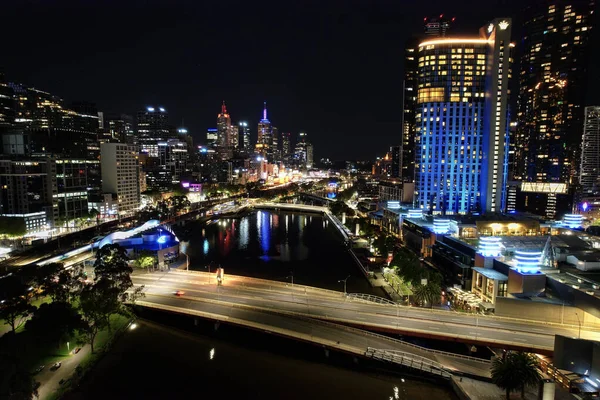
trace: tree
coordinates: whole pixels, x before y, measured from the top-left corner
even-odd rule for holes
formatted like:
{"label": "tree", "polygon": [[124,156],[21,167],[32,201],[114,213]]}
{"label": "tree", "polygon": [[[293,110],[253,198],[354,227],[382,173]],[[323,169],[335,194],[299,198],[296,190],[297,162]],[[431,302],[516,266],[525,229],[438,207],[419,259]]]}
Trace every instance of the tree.
{"label": "tree", "polygon": [[29,302],[29,291],[30,286],[24,283],[18,275],[10,275],[0,279],[0,319],[3,319],[11,326],[13,334],[19,326],[22,325],[35,309]]}
{"label": "tree", "polygon": [[76,331],[83,331],[85,327],[81,316],[75,308],[69,303],[58,301],[42,304],[36,311],[31,318],[25,325],[26,329],[31,332],[42,341],[53,342],[58,344],[74,335]]}
{"label": "tree", "polygon": [[501,357],[493,360],[491,372],[492,380],[497,386],[506,391],[506,400],[510,399],[510,392],[520,390],[523,399],[525,387],[534,385],[540,380],[541,376],[538,367],[538,363],[534,356],[530,354],[522,352],[508,352]]}
{"label": "tree", "polygon": [[126,296],[126,291],[133,286],[130,275],[134,270],[128,265],[128,258],[125,249],[117,244],[110,244],[102,247],[97,253],[94,265],[95,279],[96,284],[104,279],[110,287],[117,289],[120,300],[125,302]]}
{"label": "tree", "polygon": [[431,306],[439,301],[441,293],[441,289],[438,283],[428,281],[426,285],[420,284],[416,285],[413,289],[413,293],[416,301],[423,303],[430,303]]}
{"label": "tree", "polygon": [[26,229],[25,222],[23,218],[13,217],[0,217],[0,236],[14,237],[18,237],[22,236],[26,234]]}
{"label": "tree", "polygon": [[515,352],[513,355],[513,360],[516,365],[517,370],[519,370],[521,375],[521,398],[525,399],[525,388],[529,386],[536,386],[542,378],[539,369],[539,362],[535,355],[523,352]]}
{"label": "tree", "polygon": [[64,302],[70,302],[80,292],[84,278],[83,268],[81,266],[65,269],[63,263],[52,263],[38,267],[37,281],[39,287],[43,292],[51,297],[53,301]]}
{"label": "tree", "polygon": [[122,304],[119,302],[117,289],[111,286],[109,281],[103,280],[95,284],[85,287],[80,296],[80,309],[84,324],[83,330],[82,330],[90,344],[92,353],[94,352],[94,344],[96,336],[101,330],[110,326],[110,316],[117,311]]}
{"label": "tree", "polygon": [[173,196],[169,198],[169,205],[174,214],[177,214],[188,209],[191,205],[190,201],[189,200],[186,195],[182,195],[180,196]]}
{"label": "tree", "polygon": [[30,400],[35,397],[38,398],[38,390],[40,386],[39,382],[35,381],[32,375],[22,367],[14,365],[0,365],[3,369],[2,384],[0,388],[0,398],[4,399],[19,400]]}
{"label": "tree", "polygon": [[141,251],[138,255],[134,263],[135,266],[139,268],[143,268],[144,269],[149,268],[155,265],[156,258],[153,253],[152,253],[148,251]]}

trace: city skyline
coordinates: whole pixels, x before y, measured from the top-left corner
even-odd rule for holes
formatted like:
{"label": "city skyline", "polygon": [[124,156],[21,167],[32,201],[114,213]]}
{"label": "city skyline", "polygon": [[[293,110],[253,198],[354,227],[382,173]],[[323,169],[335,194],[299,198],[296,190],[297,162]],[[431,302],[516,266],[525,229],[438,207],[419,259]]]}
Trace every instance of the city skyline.
{"label": "city skyline", "polygon": [[[62,64],[42,70],[27,62],[31,56],[17,48],[13,49],[19,57],[5,61],[3,69],[9,79],[45,90],[70,100],[85,100],[97,103],[98,110],[133,115],[147,105],[161,104],[168,110],[173,124],[180,125],[182,120],[196,140],[204,139],[204,131],[214,125],[214,113],[223,98],[238,120],[246,121],[254,128],[258,122],[264,100],[268,102],[270,115],[277,116],[277,126],[294,134],[303,131],[310,133],[317,150],[317,158],[326,157],[333,159],[372,159],[388,146],[399,144],[402,116],[398,110],[402,108],[403,46],[409,36],[422,31],[422,19],[434,10],[457,17],[449,34],[471,32],[483,22],[499,15],[512,16],[519,13],[520,5],[515,1],[485,6],[476,13],[464,4],[449,5],[438,2],[405,10],[398,5],[377,2],[364,9],[356,5],[343,5],[326,2],[319,8],[307,5],[305,9],[270,7],[247,9],[242,3],[230,8],[233,20],[240,23],[220,34],[241,61],[239,69],[234,62],[215,70],[217,34],[206,32],[203,15],[218,11],[216,5],[208,6],[206,10],[184,5],[175,15],[163,13],[152,3],[138,11],[126,5],[119,11],[124,18],[138,12],[153,21],[161,17],[174,22],[156,33],[133,17],[130,28],[122,27],[104,37],[90,31],[76,20],[72,22],[87,33],[88,40],[99,42],[99,50],[90,47],[72,48],[73,56],[61,50],[54,54],[42,53],[51,61],[60,57]],[[146,49],[156,40],[169,45],[155,53],[164,56],[155,68],[145,69]],[[92,12],[86,5],[79,5],[72,11],[67,7],[41,8],[49,19],[73,12]],[[246,12],[250,21],[252,16],[273,22],[261,28],[244,29],[252,24],[243,17]],[[104,8],[93,7],[99,21],[116,10],[110,1]],[[274,63],[261,63],[261,69],[247,61],[259,59],[266,52]],[[345,149],[327,148],[329,140],[345,140]],[[47,20],[33,12],[31,18],[40,20],[35,30],[45,28]],[[371,141],[363,144],[360,137],[368,130]],[[127,55],[127,60],[114,63],[113,55],[122,60]],[[318,28],[315,33],[309,29],[315,22]],[[191,25],[192,15],[201,19]],[[196,26],[206,38],[197,35]],[[173,58],[172,67],[165,62]],[[176,35],[178,41],[168,43]],[[59,35],[63,28],[54,28]],[[31,11],[21,10],[28,15]]]}

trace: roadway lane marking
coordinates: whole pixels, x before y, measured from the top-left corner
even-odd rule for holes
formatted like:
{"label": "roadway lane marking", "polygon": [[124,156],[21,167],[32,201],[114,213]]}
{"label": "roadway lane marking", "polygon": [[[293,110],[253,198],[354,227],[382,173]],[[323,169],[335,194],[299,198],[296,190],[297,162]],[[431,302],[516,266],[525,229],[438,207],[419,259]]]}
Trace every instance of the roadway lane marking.
{"label": "roadway lane marking", "polygon": [[528,342],[528,341],[527,339],[517,338],[512,338],[515,340],[523,342]]}
{"label": "roadway lane marking", "polygon": [[438,330],[439,332],[440,328],[436,327],[429,327],[429,329],[436,330]]}

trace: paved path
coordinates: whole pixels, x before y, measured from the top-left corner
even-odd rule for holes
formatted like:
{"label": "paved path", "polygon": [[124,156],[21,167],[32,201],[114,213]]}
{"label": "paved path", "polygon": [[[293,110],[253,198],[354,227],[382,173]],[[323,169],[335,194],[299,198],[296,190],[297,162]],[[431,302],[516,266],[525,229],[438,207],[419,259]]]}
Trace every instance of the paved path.
{"label": "paved path", "polygon": [[33,378],[40,383],[39,394],[39,399],[43,400],[46,399],[60,387],[59,383],[61,379],[67,380],[74,373],[75,369],[81,362],[91,351],[90,345],[84,345],[77,354],[70,355],[59,360],[62,364],[60,368],[54,371],[51,369],[51,365],[47,365],[43,371]]}
{"label": "paved path", "polygon": [[[499,388],[494,384],[466,378],[454,377],[452,379],[454,385],[458,386],[459,390],[467,396],[471,400],[505,400],[506,398],[505,392]],[[560,387],[556,386],[555,389],[555,400],[575,400],[575,397]],[[537,387],[530,387],[526,389],[525,396],[525,400],[538,400]],[[511,393],[510,399],[512,400],[521,399],[520,391]]]}

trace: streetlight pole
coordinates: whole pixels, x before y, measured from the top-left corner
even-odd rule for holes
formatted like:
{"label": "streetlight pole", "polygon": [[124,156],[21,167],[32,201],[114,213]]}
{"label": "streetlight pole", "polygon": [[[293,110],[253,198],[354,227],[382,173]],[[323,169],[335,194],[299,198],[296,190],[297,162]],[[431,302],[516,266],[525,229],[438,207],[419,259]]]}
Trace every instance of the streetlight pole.
{"label": "streetlight pole", "polygon": [[344,296],[348,295],[347,294],[347,282],[348,278],[352,275],[348,275],[345,279],[339,280],[338,279],[338,283],[339,283],[343,282],[344,284]]}
{"label": "streetlight pole", "polygon": [[287,278],[291,278],[291,285],[293,289],[294,283],[294,279],[293,272],[290,273],[292,274],[286,277]]}
{"label": "streetlight pole", "polygon": [[189,255],[186,253],[183,254],[186,256],[186,271],[189,271]]}
{"label": "streetlight pole", "polygon": [[578,313],[575,313],[576,316],[578,320],[579,329],[578,333],[578,337],[580,340],[581,336],[581,323],[580,319],[578,315]]}

